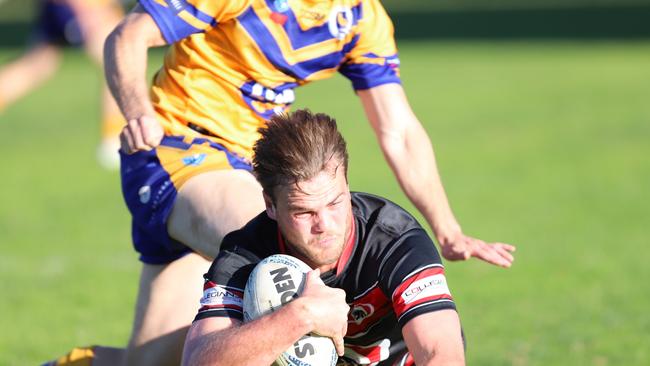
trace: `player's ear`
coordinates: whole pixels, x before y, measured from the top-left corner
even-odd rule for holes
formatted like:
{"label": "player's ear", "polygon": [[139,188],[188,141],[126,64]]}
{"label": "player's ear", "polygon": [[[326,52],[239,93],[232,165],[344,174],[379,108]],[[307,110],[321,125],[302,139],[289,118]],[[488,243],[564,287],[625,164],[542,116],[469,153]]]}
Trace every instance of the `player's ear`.
{"label": "player's ear", "polygon": [[275,206],[273,202],[273,199],[268,195],[266,191],[263,191],[263,196],[265,204],[267,216],[272,219],[276,221],[276,211]]}

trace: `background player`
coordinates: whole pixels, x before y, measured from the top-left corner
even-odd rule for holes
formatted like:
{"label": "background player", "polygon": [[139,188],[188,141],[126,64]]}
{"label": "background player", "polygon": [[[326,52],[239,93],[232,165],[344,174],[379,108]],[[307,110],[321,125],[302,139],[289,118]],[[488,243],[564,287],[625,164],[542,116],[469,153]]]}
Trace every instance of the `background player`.
{"label": "background player", "polygon": [[[405,365],[464,365],[464,357],[459,320],[446,281],[440,258],[431,240],[410,214],[383,198],[361,193],[350,193],[347,178],[347,153],[345,142],[336,127],[336,122],[326,115],[300,110],[286,116],[273,117],[255,146],[254,165],[257,178],[263,187],[266,210],[241,229],[226,236],[222,244],[222,250],[206,275],[201,309],[188,333],[183,365],[268,365],[305,334],[313,332],[332,337],[341,357],[345,346],[345,359],[354,364]],[[242,294],[253,266],[266,257],[279,253],[293,255],[316,270],[308,274],[304,290],[298,298],[277,311],[242,325]]]}
{"label": "background player", "polygon": [[[126,363],[142,365],[178,364],[186,331],[196,311],[194,299],[200,297],[199,286],[191,286],[206,270],[225,234],[241,226],[264,209],[260,186],[249,172],[252,146],[259,136],[257,131],[272,115],[287,110],[295,97],[293,88],[340,72],[352,81],[387,160],[406,194],[428,221],[440,243],[443,255],[450,259],[466,259],[473,256],[504,267],[511,266],[513,247],[498,243],[491,245],[464,235],[449,206],[439,177],[431,144],[422,126],[412,112],[400,83],[398,59],[390,20],[378,0],[287,1],[239,0],[227,1],[193,0],[183,1],[142,0],[106,40],[105,65],[107,81],[128,123],[122,133],[122,186],[126,202],[133,216],[133,241],[143,263],[133,330],[125,356]],[[163,66],[156,75],[150,92],[146,80],[147,48],[171,43]]]}
{"label": "background player", "polygon": [[[93,61],[102,65],[103,44],[106,37],[123,16],[122,8],[117,0],[40,0],[38,4],[38,14],[28,49],[23,55],[0,69],[0,112],[14,102],[39,86],[54,75],[59,66],[61,57],[61,47],[67,45],[82,46]],[[119,165],[119,156],[117,152],[119,145],[119,134],[124,124],[124,119],[105,85],[102,88],[102,112],[101,141],[97,152],[99,161],[102,166],[109,169],[117,169]]]}

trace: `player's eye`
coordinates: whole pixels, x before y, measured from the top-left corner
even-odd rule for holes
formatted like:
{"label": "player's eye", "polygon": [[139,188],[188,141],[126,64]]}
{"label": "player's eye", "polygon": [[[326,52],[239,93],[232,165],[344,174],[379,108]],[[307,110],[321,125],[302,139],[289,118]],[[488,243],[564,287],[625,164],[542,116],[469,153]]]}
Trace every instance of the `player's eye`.
{"label": "player's eye", "polygon": [[304,219],[310,217],[312,213],[309,211],[298,211],[300,212],[296,212],[292,215],[296,218],[300,219]]}

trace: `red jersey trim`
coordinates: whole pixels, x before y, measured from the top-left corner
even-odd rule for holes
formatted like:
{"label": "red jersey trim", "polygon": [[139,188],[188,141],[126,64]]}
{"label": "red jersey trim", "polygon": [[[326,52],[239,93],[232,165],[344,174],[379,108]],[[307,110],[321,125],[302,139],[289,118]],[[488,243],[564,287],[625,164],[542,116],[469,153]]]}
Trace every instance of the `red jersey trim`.
{"label": "red jersey trim", "polygon": [[287,254],[286,245],[282,235],[279,229],[279,225],[278,227],[276,223],[276,228],[278,241],[278,245],[280,254]]}
{"label": "red jersey trim", "polygon": [[452,298],[449,292],[444,275],[444,270],[441,266],[440,267],[426,268],[408,278],[401,284],[397,288],[392,295],[393,307],[398,318],[411,309],[425,303],[432,303],[444,299],[451,300]]}
{"label": "red jersey trim", "polygon": [[341,255],[338,260],[336,266],[336,276],[339,276],[343,271],[345,267],[349,261],[351,255],[356,245],[356,223],[353,215],[351,215],[351,230]]}

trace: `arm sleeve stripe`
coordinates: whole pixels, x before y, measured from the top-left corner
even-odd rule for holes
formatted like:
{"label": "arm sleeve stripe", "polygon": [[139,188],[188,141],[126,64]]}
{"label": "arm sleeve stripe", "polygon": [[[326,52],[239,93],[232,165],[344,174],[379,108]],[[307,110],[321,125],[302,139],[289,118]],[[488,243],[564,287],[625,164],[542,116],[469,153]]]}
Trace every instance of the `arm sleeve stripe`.
{"label": "arm sleeve stripe", "polygon": [[206,305],[200,308],[199,311],[200,312],[215,310],[226,309],[242,312],[243,310],[241,306],[224,304],[222,305]]}
{"label": "arm sleeve stripe", "polygon": [[379,65],[372,63],[374,64],[347,64],[340,68],[340,72],[351,81],[355,90],[362,90],[385,84],[392,83],[401,84],[401,80],[396,69],[386,65]]}
{"label": "arm sleeve stripe", "polygon": [[214,287],[219,286],[230,291],[237,293],[238,295],[243,297],[243,294],[244,290],[240,288],[224,285],[220,285],[212,281],[206,280],[204,283],[203,290]]}
{"label": "arm sleeve stripe", "polygon": [[203,310],[198,314],[200,314],[208,312],[221,311],[227,311],[225,312],[231,311],[239,314],[243,314],[243,311],[239,309],[227,308],[210,308],[212,309],[207,309]]}
{"label": "arm sleeve stripe", "polygon": [[427,304],[433,304],[437,303],[441,301],[453,301],[450,295],[440,295],[438,296],[430,297],[423,299],[417,301],[408,305],[404,304],[396,305],[395,310],[396,314],[401,318],[401,316],[407,313],[411,310]]}
{"label": "arm sleeve stripe", "polygon": [[232,309],[214,309],[203,312],[200,312],[195,316],[194,321],[212,317],[225,317],[237,320],[239,321],[243,321],[243,316],[242,312]]}
{"label": "arm sleeve stripe", "polygon": [[174,30],[173,23],[165,14],[169,11],[167,4],[163,5],[158,1],[144,0],[140,0],[139,3],[153,19],[157,25],[161,32],[165,40],[169,43],[173,43],[180,38]]}
{"label": "arm sleeve stripe", "polygon": [[[212,26],[216,25],[217,23],[216,19],[212,16],[200,10],[186,0],[182,0],[184,6],[189,13],[194,17],[200,21],[204,23],[208,24]],[[224,1],[229,1],[227,0],[221,0]]]}
{"label": "arm sleeve stripe", "polygon": [[440,274],[444,273],[444,267],[440,264],[432,264],[420,268],[412,272],[405,276],[401,283],[394,291],[391,296],[392,300],[397,297],[411,285],[417,278],[413,277],[423,277],[429,275],[433,275]]}
{"label": "arm sleeve stripe", "polygon": [[177,6],[170,7],[170,4],[164,2],[159,0],[140,0],[139,2],[155,21],[163,36],[168,43],[172,43],[196,33],[202,32],[206,29],[217,24],[216,20],[212,17],[200,11],[190,4],[185,1]]}
{"label": "arm sleeve stripe", "polygon": [[406,281],[408,279],[418,273],[430,268],[443,268],[444,270],[444,266],[441,264],[436,263],[434,264],[430,264],[419,268],[406,275],[402,280],[402,282]]}
{"label": "arm sleeve stripe", "polygon": [[398,317],[398,322],[401,322],[404,317],[407,316],[412,312],[426,306],[431,305],[439,304],[443,305],[444,304],[448,304],[452,306],[446,306],[438,308],[435,309],[437,310],[448,309],[455,309],[455,305],[453,301],[453,300],[444,298],[446,299],[441,299],[420,304],[407,310]]}
{"label": "arm sleeve stripe", "polygon": [[411,276],[397,287],[392,298],[393,308],[397,316],[400,317],[411,309],[420,307],[420,305],[425,304],[436,303],[442,300],[446,300],[453,301],[447,285],[443,269],[439,267],[423,269],[416,274]]}
{"label": "arm sleeve stripe", "polygon": [[207,23],[195,17],[189,12],[187,10],[183,10],[178,13],[178,17],[182,19],[186,22],[193,27],[197,29],[204,29],[209,27],[211,23]]}

